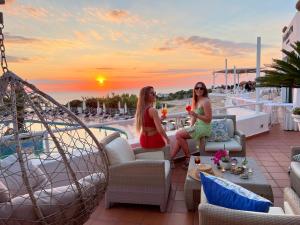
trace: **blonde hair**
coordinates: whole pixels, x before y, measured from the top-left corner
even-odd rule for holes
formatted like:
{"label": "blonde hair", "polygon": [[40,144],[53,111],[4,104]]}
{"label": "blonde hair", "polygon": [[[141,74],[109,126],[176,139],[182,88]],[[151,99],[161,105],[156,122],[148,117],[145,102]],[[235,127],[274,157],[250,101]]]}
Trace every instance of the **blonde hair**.
{"label": "blonde hair", "polygon": [[198,97],[195,92],[195,89],[200,83],[203,88],[204,88],[203,91],[203,95],[201,96],[205,97],[208,97],[208,91],[205,84],[202,82],[197,82],[194,87],[193,91],[192,104],[192,109],[195,110],[196,108],[196,106],[198,101]]}
{"label": "blonde hair", "polygon": [[143,87],[140,91],[137,103],[135,118],[135,124],[137,132],[140,132],[142,128],[143,124],[143,117],[144,111],[146,107],[151,89],[153,89],[153,87],[151,86],[145,86],[147,87]]}

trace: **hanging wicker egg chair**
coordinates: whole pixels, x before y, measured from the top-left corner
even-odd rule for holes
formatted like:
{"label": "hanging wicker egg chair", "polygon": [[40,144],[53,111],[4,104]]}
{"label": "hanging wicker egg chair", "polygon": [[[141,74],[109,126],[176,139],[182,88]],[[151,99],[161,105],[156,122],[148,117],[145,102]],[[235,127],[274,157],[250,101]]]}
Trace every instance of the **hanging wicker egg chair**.
{"label": "hanging wicker egg chair", "polygon": [[102,147],[93,134],[78,118],[66,108],[47,95],[8,70],[0,79],[0,224],[83,224],[103,197],[108,181],[108,174],[107,159]]}
{"label": "hanging wicker egg chair", "polygon": [[[108,183],[108,162],[102,146],[91,131],[73,113],[46,94],[40,91],[33,85],[23,80],[7,68],[2,30],[3,26],[2,13],[0,13],[0,42],[1,64],[4,73],[0,78],[0,224],[23,225],[40,224],[44,225],[49,224],[54,225],[83,224],[88,218],[103,197]],[[0,4],[5,1],[0,0]]]}

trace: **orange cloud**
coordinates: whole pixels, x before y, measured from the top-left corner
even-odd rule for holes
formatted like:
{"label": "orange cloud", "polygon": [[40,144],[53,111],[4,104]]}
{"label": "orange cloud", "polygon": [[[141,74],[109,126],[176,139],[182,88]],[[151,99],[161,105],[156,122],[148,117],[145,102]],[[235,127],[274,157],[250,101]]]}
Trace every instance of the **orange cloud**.
{"label": "orange cloud", "polygon": [[[212,38],[208,38],[199,36],[191,36],[186,38],[182,37],[176,37],[172,39],[168,40],[160,47],[154,50],[161,51],[167,51],[179,49],[184,49],[193,50],[205,55],[224,56],[235,56],[248,54],[251,52],[255,51],[256,47],[256,43],[236,42],[230,41]],[[270,47],[269,45],[264,47]]]}

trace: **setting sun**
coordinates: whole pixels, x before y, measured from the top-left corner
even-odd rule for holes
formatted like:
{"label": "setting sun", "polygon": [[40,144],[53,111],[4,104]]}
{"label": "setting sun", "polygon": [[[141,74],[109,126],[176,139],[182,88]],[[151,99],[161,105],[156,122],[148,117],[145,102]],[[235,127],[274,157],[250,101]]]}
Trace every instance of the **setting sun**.
{"label": "setting sun", "polygon": [[101,76],[98,76],[100,77],[96,77],[98,78],[96,79],[100,85],[103,85],[105,80],[105,78]]}

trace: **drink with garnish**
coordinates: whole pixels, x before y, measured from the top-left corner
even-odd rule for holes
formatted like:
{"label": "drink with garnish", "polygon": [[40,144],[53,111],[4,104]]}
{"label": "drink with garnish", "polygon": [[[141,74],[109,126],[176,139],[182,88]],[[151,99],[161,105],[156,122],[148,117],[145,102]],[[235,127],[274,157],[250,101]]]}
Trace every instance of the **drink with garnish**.
{"label": "drink with garnish", "polygon": [[192,108],[191,109],[191,105],[187,105],[186,108],[185,108],[187,112],[190,112]]}
{"label": "drink with garnish", "polygon": [[195,164],[198,165],[201,163],[200,157],[198,156],[197,155],[194,159]]}
{"label": "drink with garnish", "polygon": [[166,117],[168,112],[167,106],[165,104],[161,110],[161,113],[163,117]]}

